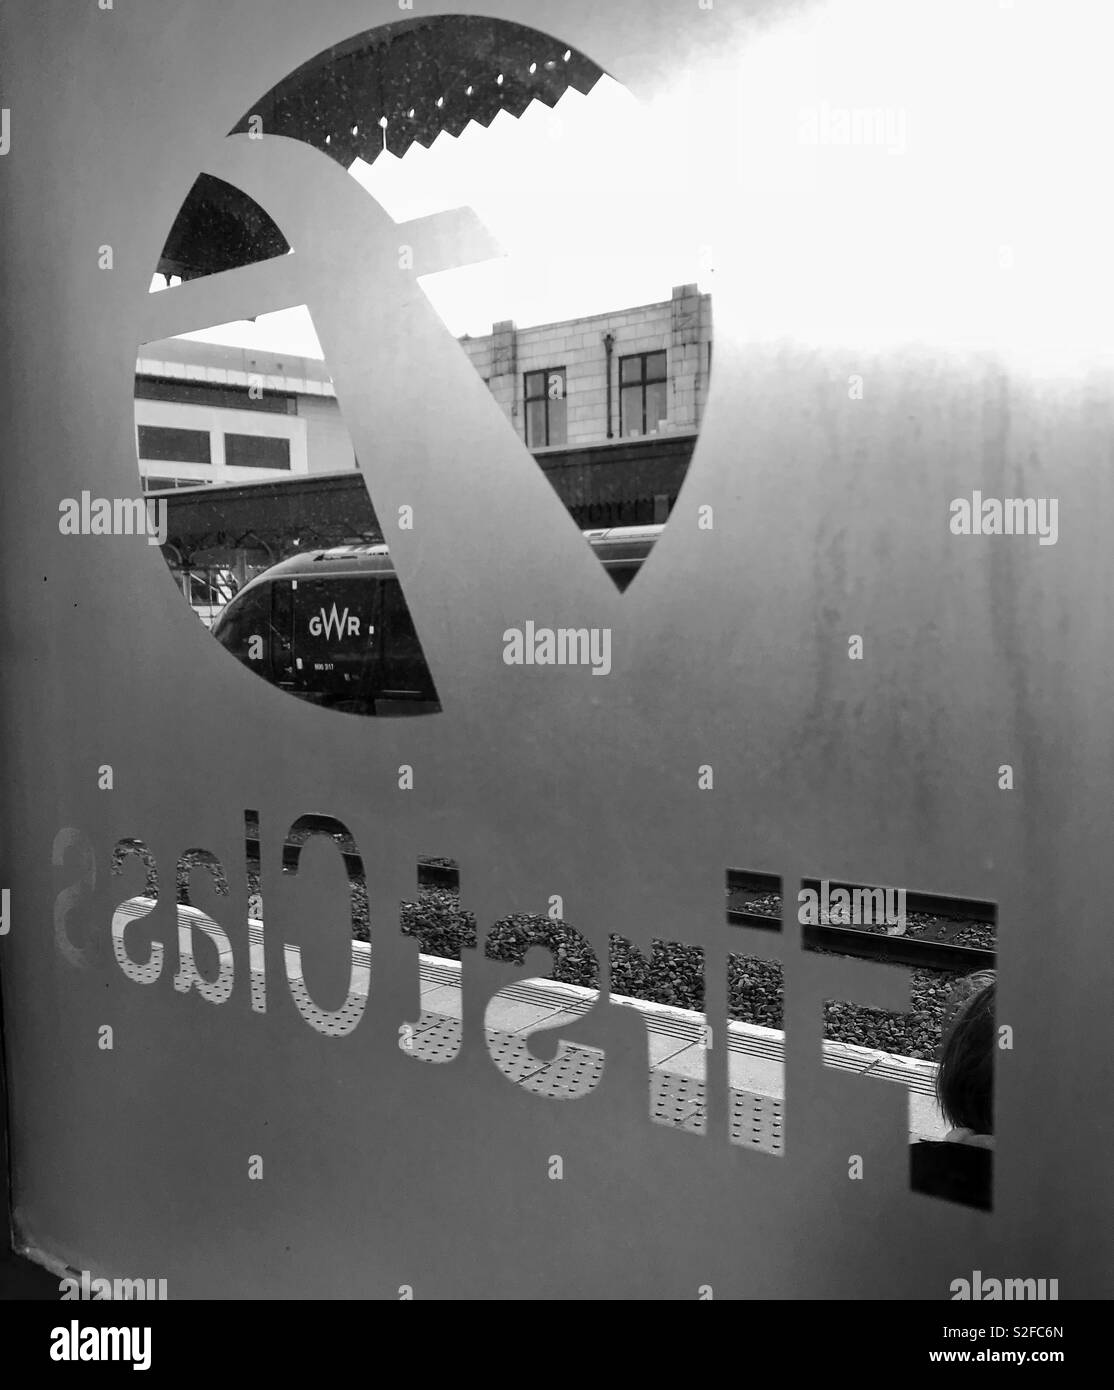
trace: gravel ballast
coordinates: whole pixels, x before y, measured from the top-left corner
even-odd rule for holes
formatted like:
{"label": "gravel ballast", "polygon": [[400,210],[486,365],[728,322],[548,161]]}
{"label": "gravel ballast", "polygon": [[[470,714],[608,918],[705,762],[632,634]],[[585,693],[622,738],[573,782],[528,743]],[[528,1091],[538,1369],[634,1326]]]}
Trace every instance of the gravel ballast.
{"label": "gravel ballast", "polygon": [[[824,1038],[921,1059],[934,1059],[960,976],[948,971],[918,970],[912,972],[909,1011],[897,1014],[836,1000],[825,1003]],[[703,951],[693,944],[655,939],[646,951],[615,934],[609,940],[610,986],[612,993],[700,1012],[704,1004]],[[553,955],[551,979],[588,988],[600,986],[601,963],[589,944],[572,925],[537,915],[513,914],[494,922],[487,935],[485,950],[489,958],[521,965],[531,945],[542,946]],[[400,904],[401,931],[417,939],[423,953],[459,961],[462,949],[475,949],[478,940],[473,914],[461,909],[458,893],[447,887],[423,887],[414,899]],[[728,958],[728,1011],[731,1019],[779,1030],[784,1027],[782,966],[777,962],[732,953]],[[353,928],[356,938],[370,941],[366,889],[363,877],[353,876]],[[995,930],[990,924],[970,924],[955,939],[958,944],[995,946]],[[747,906],[774,917],[781,909],[776,894]],[[177,875],[177,901],[189,903],[188,875],[181,866]],[[248,872],[248,891],[259,905],[260,883],[257,873]],[[154,874],[148,871],[146,893],[156,896]],[[208,871],[198,865],[198,877],[208,877]],[[910,921],[913,935],[923,925]]]}

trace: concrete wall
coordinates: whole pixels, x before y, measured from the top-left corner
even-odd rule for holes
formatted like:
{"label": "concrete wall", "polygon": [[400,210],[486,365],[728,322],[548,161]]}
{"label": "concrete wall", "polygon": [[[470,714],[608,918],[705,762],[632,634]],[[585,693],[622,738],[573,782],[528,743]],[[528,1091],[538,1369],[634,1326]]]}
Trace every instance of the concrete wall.
{"label": "concrete wall", "polygon": [[356,460],[351,438],[335,396],[300,395],[297,399],[297,419],[304,420],[307,433],[307,467],[309,472],[335,472],[357,468]]}

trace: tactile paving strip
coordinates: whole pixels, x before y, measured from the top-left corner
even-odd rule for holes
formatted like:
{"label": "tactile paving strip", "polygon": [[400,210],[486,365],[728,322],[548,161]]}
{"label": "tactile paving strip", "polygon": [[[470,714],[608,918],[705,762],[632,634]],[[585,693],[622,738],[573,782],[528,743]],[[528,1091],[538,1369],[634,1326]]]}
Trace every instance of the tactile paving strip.
{"label": "tactile paving strip", "polygon": [[[537,983],[519,981],[503,986],[500,991],[501,996],[518,1001],[554,1008],[559,1006],[564,1013],[586,1013],[598,999],[599,991],[580,988],[574,990],[547,979],[539,979]],[[453,985],[461,987],[461,967],[455,962],[450,963],[438,958],[421,953],[419,958],[423,985]]]}
{"label": "tactile paving strip", "polygon": [[153,942],[149,959],[146,964],[138,964],[128,956],[122,936],[116,929],[116,917],[122,914],[132,920],[144,917],[157,905],[157,900],[144,898],[133,898],[121,904],[114,915],[112,933],[114,957],[124,974],[138,983],[149,984],[157,980],[162,972],[164,960],[164,951],[161,944]]}
{"label": "tactile paving strip", "polygon": [[675,1037],[689,1043],[701,1043],[706,1036],[705,1024],[675,1018],[662,1011],[641,1011],[648,1028],[660,1035]]}
{"label": "tactile paving strip", "polygon": [[[522,1085],[536,1073],[543,1071],[557,1064],[545,1062],[531,1053],[525,1039],[518,1035],[488,1029],[486,1034],[489,1051],[499,1068],[508,1079]],[[542,1094],[555,1094],[543,1090]]]}
{"label": "tactile paving strip", "polygon": [[730,1142],[779,1155],[783,1149],[783,1101],[753,1092],[732,1089],[730,1093]]}
{"label": "tactile paving strip", "polygon": [[[302,1018],[317,1031],[328,1036],[343,1036],[351,1032],[360,1022],[367,1004],[370,988],[370,944],[355,940],[351,944],[352,967],[350,987],[344,1004],[336,1011],[325,1010],[315,1003],[309,993],[301,972],[301,961],[295,957],[294,948],[287,947],[285,952],[288,981],[292,997]],[[253,939],[249,928],[249,943]]]}
{"label": "tactile paving strip", "polygon": [[782,1037],[770,1038],[754,1033],[741,1033],[736,1026],[728,1030],[728,1048],[737,1054],[761,1057],[781,1063],[784,1058],[784,1045]]}
{"label": "tactile paving strip", "polygon": [[[559,1004],[561,1011],[576,1014],[584,1014],[592,1008],[595,1002],[595,997],[582,999],[575,997],[567,998],[560,995],[555,999],[555,992],[545,985],[537,986],[526,984],[513,984],[500,989],[500,995],[521,1002],[530,1003],[552,1008]],[[593,991],[591,995],[595,996],[597,992]]]}
{"label": "tactile paving strip", "polygon": [[655,1122],[680,1128],[690,1132],[702,1134],[706,1132],[705,1084],[695,1079],[655,1069],[651,1073],[651,1117]]}
{"label": "tactile paving strip", "polygon": [[430,1063],[442,1063],[452,1061],[459,1052],[462,1036],[462,1026],[459,1020],[436,1014],[423,1012],[414,1028],[409,1047],[402,1049],[409,1055],[419,1061]]}
{"label": "tactile paving strip", "polygon": [[861,1076],[868,1076],[902,1084],[912,1091],[931,1097],[935,1095],[935,1073],[911,1066],[901,1058],[894,1060],[884,1054],[879,1054],[876,1059],[864,1061],[862,1057],[855,1054],[844,1055],[829,1045],[825,1048],[824,1067],[849,1071]]}
{"label": "tactile paving strip", "polygon": [[[563,1043],[556,1058],[546,1063],[531,1053],[526,1040],[519,1035],[488,1030],[487,1044],[503,1075],[532,1093],[555,1099],[574,1099],[587,1095],[601,1080],[606,1061],[601,1050]],[[655,1122],[703,1135],[707,1129],[704,1082],[655,1068],[650,1074],[651,1116]],[[730,1090],[730,1141],[777,1155],[782,1151],[782,1101],[755,1092]],[[461,1021],[424,1013],[415,1030],[409,1054],[422,1060],[435,1062],[452,1060],[460,1046]]]}
{"label": "tactile paving strip", "polygon": [[340,1010],[333,1012],[321,1009],[311,998],[301,978],[289,980],[291,995],[302,1017],[317,1031],[328,1036],[344,1036],[353,1030],[360,1021],[368,1000],[367,993],[355,993],[349,995]]}
{"label": "tactile paving strip", "polygon": [[523,1076],[517,1083],[533,1093],[553,1098],[574,1099],[588,1094],[599,1082],[603,1074],[604,1056],[598,1049],[590,1049],[563,1043],[557,1055],[550,1063],[542,1063],[536,1070]]}
{"label": "tactile paving strip", "polygon": [[[825,1042],[823,1065],[905,1085],[910,1091],[931,1097],[935,1092],[935,1065],[917,1060],[895,1057],[848,1045]],[[660,1036],[670,1036],[699,1044],[705,1037],[703,1016],[665,1006],[646,1005],[642,1000],[613,995],[611,1003],[639,1009],[650,1031]],[[564,1013],[584,1013],[598,997],[598,992],[561,985],[545,978],[531,984],[520,982],[504,988],[503,994],[520,1001],[560,1007]],[[727,1031],[727,1045],[732,1053],[783,1063],[785,1041],[780,1033],[733,1023]],[[424,954],[420,958],[424,983],[460,984],[460,965]]]}
{"label": "tactile paving strip", "polygon": [[461,970],[459,965],[455,963],[450,964],[445,962],[440,958],[420,954],[419,958],[422,981],[424,985],[453,985],[460,986],[461,978]]}

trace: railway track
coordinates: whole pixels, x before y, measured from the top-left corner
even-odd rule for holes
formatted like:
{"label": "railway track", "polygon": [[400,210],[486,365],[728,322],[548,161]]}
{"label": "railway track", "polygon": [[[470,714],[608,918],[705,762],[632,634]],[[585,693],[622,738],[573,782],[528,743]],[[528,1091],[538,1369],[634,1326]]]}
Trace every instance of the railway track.
{"label": "railway track", "polygon": [[[982,927],[984,936],[992,936],[995,919],[995,905],[976,900],[908,892],[905,899],[908,928],[904,935],[887,935],[883,929],[834,923],[804,924],[801,931],[805,948],[920,969],[941,970],[964,975],[995,967],[996,953],[990,946],[961,944],[954,939]],[[729,869],[726,878],[727,899],[726,920],[733,926],[776,932],[782,929],[781,881],[776,875]],[[456,865],[419,860],[417,867],[418,889],[434,888],[456,893],[459,889],[459,869]],[[326,817],[306,816],[302,819],[306,830],[333,835],[335,823]],[[339,846],[349,875],[363,877],[364,867],[358,852]],[[284,872],[294,868],[301,844],[288,841],[283,848],[282,861]],[[249,862],[259,862],[259,841],[249,837],[244,844]],[[828,887],[852,890],[866,885],[832,882]],[[805,880],[804,887],[819,890],[818,880]]]}
{"label": "railway track", "polygon": [[[977,900],[908,892],[904,900],[908,927],[903,935],[888,935],[882,929],[838,923],[802,924],[802,937],[807,949],[830,952],[920,969],[941,970],[963,974],[996,967],[996,951],[988,946],[960,944],[954,938],[980,927],[984,936],[991,936],[996,922],[995,905]],[[727,875],[727,919],[730,925],[773,931],[782,929],[781,886],[778,876],[731,869]],[[829,889],[861,890],[865,885],[831,881]],[[820,891],[820,880],[804,880],[802,887]]]}

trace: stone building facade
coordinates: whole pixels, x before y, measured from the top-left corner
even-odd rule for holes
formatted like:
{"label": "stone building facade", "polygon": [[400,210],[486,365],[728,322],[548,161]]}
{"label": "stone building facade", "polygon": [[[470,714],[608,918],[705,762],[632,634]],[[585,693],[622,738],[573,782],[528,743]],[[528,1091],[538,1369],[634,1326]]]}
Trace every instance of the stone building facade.
{"label": "stone building facade", "polygon": [[696,434],[707,397],[712,342],[711,297],[692,284],[674,288],[670,300],[520,330],[510,321],[495,324],[489,336],[462,339],[462,347],[531,452],[655,436]]}

